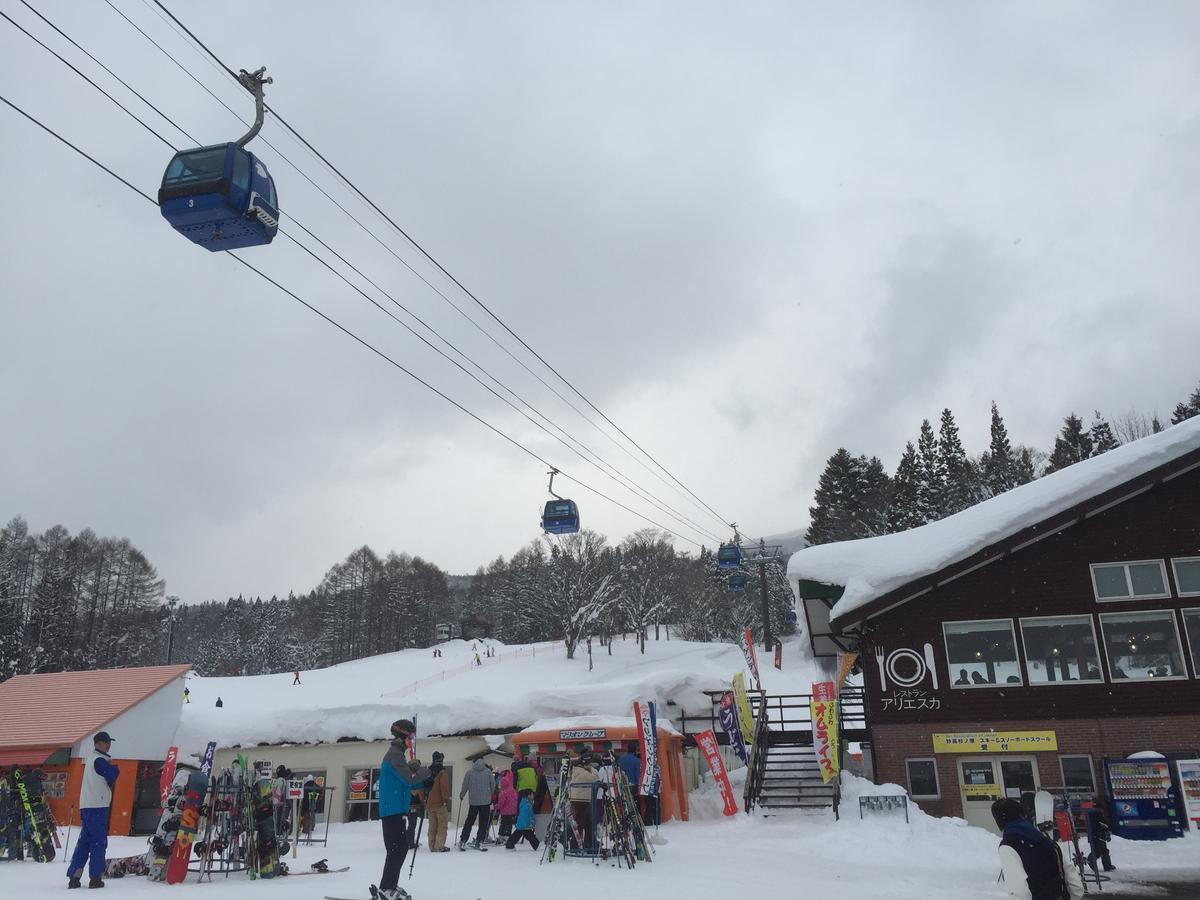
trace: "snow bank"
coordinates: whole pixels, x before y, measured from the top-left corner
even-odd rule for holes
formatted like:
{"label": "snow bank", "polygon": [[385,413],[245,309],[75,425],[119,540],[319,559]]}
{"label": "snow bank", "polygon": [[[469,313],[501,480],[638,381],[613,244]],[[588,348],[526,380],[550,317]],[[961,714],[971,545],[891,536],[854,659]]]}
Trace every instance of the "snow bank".
{"label": "snow bank", "polygon": [[809,547],[792,554],[788,568],[789,577],[842,585],[846,589],[830,615],[841,619],[877,598],[924,575],[960,561],[981,549],[1195,450],[1200,449],[1200,417],[1195,417],[1161,432],[1081,462],[1000,495],[947,518],[897,534]]}
{"label": "snow bank", "polygon": [[[476,652],[471,641],[452,641],[438,646],[443,655],[434,658],[432,648],[407,650],[301,673],[301,685],[292,686],[292,674],[234,677],[189,677],[191,703],[185,706],[176,742],[184,754],[198,752],[211,739],[223,747],[260,744],[334,742],[342,738],[378,740],[387,738],[391,721],[403,717],[416,719],[419,737],[473,732],[487,734],[511,733],[535,724],[582,716],[630,723],[634,699],[658,701],[659,724],[671,728],[670,718],[685,710],[696,715],[710,708],[703,691],[726,689],[733,674],[744,669],[744,659],[737,644],[676,641],[648,642],[643,656],[635,641],[614,641],[611,657],[605,648],[594,651],[590,672],[585,652],[568,661],[561,645],[546,643],[510,647],[493,641],[494,656],[481,658],[482,666],[472,666]],[[818,674],[811,661],[802,657],[803,641],[785,641],[783,672],[768,665],[762,670],[763,685],[771,693],[807,693]]]}

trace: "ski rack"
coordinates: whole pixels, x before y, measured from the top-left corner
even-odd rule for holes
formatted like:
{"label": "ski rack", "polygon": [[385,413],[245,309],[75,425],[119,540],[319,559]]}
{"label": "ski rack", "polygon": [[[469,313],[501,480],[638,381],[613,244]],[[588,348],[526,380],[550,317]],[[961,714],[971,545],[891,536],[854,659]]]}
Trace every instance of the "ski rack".
{"label": "ski rack", "polygon": [[[295,842],[299,846],[314,846],[319,845],[323,847],[328,847],[330,819],[330,807],[326,803],[325,812],[324,833],[323,837],[319,839],[311,836],[311,832],[308,837],[298,837]],[[321,786],[322,799],[324,800],[325,796],[337,790],[337,787],[331,787]]]}

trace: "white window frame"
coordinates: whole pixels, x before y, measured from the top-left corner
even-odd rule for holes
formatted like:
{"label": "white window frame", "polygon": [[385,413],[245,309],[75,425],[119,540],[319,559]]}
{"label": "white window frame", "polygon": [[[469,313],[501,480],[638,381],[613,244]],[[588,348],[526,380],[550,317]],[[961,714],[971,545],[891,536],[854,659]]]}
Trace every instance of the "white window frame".
{"label": "white window frame", "polygon": [[1200,678],[1200,660],[1196,657],[1200,656],[1200,646],[1193,648],[1191,645],[1191,640],[1186,626],[1188,613],[1193,613],[1200,619],[1200,608],[1185,608],[1180,611],[1183,618],[1184,625],[1183,636],[1187,651],[1185,662],[1185,666],[1190,660],[1196,678]]}
{"label": "white window frame", "polygon": [[[1024,668],[1021,658],[1021,650],[1017,643],[1015,626],[1012,618],[991,618],[983,619],[942,621],[943,639],[943,645],[945,649],[950,685],[953,690],[977,689],[1000,689],[1023,685],[1026,683]],[[954,684],[955,676],[950,659],[950,654],[946,626],[963,624],[997,623],[1006,621],[1009,626],[1017,669],[1017,674],[1021,681],[1017,683],[1005,682],[978,684],[958,685]]]}
{"label": "white window frame", "polygon": [[1184,675],[1175,675],[1148,677],[1149,676],[1116,678],[1112,670],[1112,662],[1106,635],[1104,631],[1104,619],[1106,615],[1151,615],[1161,613],[1167,614],[1175,630],[1176,639],[1182,656],[1185,645],[1179,633],[1179,621],[1173,609],[1154,609],[1124,612],[1100,613],[1101,635],[1104,641],[1105,661],[1108,667],[1109,680],[1114,684],[1121,684],[1138,682],[1143,683],[1157,683],[1167,681],[1188,680],[1189,676],[1186,674],[1187,660],[1183,660],[1185,671]]}
{"label": "white window frame", "polygon": [[[1168,579],[1164,559],[1158,559],[1136,560],[1090,564],[1089,571],[1093,587],[1093,595],[1097,602],[1102,603],[1127,602],[1136,600],[1167,599],[1172,597],[1170,583]],[[1159,567],[1165,592],[1152,594],[1133,594],[1132,578],[1129,573],[1129,567],[1135,565],[1151,565],[1156,563]],[[1125,574],[1125,580],[1130,592],[1129,596],[1113,598],[1100,598],[1095,573],[1098,568],[1123,567]]]}
{"label": "white window frame", "polygon": [[1083,758],[1087,760],[1092,784],[1092,794],[1099,794],[1098,784],[1097,786],[1094,762],[1091,754],[1077,753],[1058,754],[1058,760],[1061,778],[1064,791],[1073,790],[1067,786],[1063,761],[1066,757],[1074,759]]}
{"label": "white window frame", "polygon": [[[1101,644],[1097,637],[1095,621],[1091,614],[1067,614],[1051,616],[1023,617],[1018,619],[1021,629],[1022,665],[1027,685],[1035,688],[1061,686],[1094,685],[1105,683],[1103,654],[1101,650]],[[1101,677],[1097,679],[1063,681],[1059,680],[1040,682],[1034,681],[1028,674],[1029,663],[1027,645],[1024,632],[1025,622],[1040,622],[1066,619],[1075,620],[1087,618],[1092,630],[1093,645],[1096,649],[1098,668]]]}
{"label": "white window frame", "polygon": [[[936,757],[913,757],[911,758],[905,758],[906,780],[910,798],[913,800],[941,800],[940,779]],[[911,762],[929,762],[933,764],[933,771],[937,793],[932,795],[918,795],[913,790],[910,771],[907,765]]]}
{"label": "white window frame", "polygon": [[1178,567],[1177,563],[1183,562],[1200,564],[1200,557],[1171,557],[1172,571],[1175,581],[1176,595],[1179,597],[1200,597],[1200,591],[1183,591],[1180,584]]}

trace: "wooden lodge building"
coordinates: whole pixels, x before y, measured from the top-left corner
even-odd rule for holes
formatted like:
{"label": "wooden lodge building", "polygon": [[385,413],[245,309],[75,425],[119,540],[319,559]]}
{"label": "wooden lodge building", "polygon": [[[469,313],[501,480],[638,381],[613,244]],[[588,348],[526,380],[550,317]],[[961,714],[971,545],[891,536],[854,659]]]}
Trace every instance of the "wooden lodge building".
{"label": "wooden lodge building", "polygon": [[816,656],[858,651],[871,729],[870,750],[875,781],[900,783],[925,810],[991,828],[991,800],[1063,785],[1104,795],[1104,762],[1151,750],[1175,760],[1200,757],[1200,416],[1007,492],[945,519],[897,534],[807,548],[790,557],[789,576],[806,615],[808,634]]}

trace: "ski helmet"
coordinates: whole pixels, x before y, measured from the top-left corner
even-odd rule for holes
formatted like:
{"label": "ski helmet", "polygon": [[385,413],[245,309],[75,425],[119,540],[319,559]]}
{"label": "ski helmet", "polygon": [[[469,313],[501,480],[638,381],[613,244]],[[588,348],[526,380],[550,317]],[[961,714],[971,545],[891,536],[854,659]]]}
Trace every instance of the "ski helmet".
{"label": "ski helmet", "polygon": [[415,734],[415,725],[411,720],[401,719],[392,723],[391,728],[391,732],[394,737],[400,737]]}

